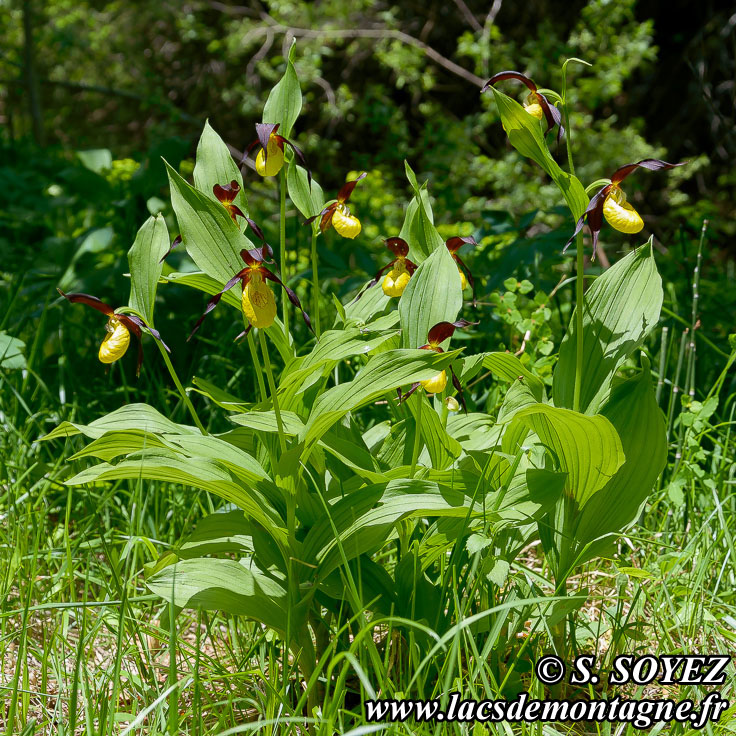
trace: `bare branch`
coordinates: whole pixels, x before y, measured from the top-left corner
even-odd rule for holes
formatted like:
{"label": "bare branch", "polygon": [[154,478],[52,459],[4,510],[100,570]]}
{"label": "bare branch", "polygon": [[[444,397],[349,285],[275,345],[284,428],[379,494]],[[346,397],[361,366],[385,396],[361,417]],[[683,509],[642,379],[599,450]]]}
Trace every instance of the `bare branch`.
{"label": "bare branch", "polygon": [[463,0],[454,0],[461,13],[476,32],[480,32],[483,28],[479,22],[476,18]]}

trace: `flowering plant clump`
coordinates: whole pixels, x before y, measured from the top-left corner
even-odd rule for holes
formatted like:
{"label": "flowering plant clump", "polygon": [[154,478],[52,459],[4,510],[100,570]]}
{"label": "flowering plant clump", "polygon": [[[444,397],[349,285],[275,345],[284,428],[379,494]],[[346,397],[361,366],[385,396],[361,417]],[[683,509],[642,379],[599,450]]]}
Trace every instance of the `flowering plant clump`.
{"label": "flowering plant clump", "polygon": [[[534,286],[511,277],[506,296],[475,301],[486,275],[473,274],[457,253],[463,245],[477,246],[475,236],[441,238],[426,190],[407,163],[406,174],[413,193],[400,234],[384,241],[394,258],[343,303],[335,295],[320,324],[319,300],[330,284],[319,282],[317,237],[359,238],[362,226],[347,204],[363,174],[341,186],[335,200],[327,200],[291,137],[302,100],[291,49],[283,79],[271,90],[254,143],[256,173],[273,178],[279,194],[279,276],[260,228],[250,219],[243,173],[218,134],[207,123],[199,143],[193,185],[168,166],[172,205],[179,234],[173,245],[163,217],[149,219],[130,250],[131,299],[124,314],[85,294],[61,294],[70,301],[84,303],[108,316],[108,334],[99,352],[103,363],[120,359],[131,337],[152,334],[193,424],[175,423],[147,404],[126,405],[91,426],[63,422],[47,439],[81,433],[95,440],[84,453],[101,461],[66,481],[70,484],[155,481],[208,491],[226,504],[187,535],[178,548],[158,550],[147,567],[146,586],[175,608],[212,609],[256,620],[283,643],[285,664],[291,655],[304,679],[329,695],[333,677],[326,654],[349,651],[356,621],[362,621],[396,667],[416,667],[436,643],[454,635],[451,599],[463,600],[469,615],[492,611],[502,592],[517,584],[511,567],[520,551],[536,541],[545,556],[550,604],[566,596],[568,578],[581,565],[604,552],[637,515],[666,460],[664,420],[655,400],[647,356],[637,350],[658,322],[663,295],[651,241],[637,245],[584,290],[584,221],[590,225],[594,255],[603,217],[624,234],[638,232],[644,223],[624,197],[620,183],[637,168],[668,169],[673,165],[650,159],[620,167],[591,200],[573,170],[568,136],[568,171],[559,166],[547,144],[546,133],[567,118],[567,95],[540,88],[519,72],[501,72],[487,82],[511,145],[555,183],[570,211],[564,228],[575,226],[576,268],[573,315],[555,360],[548,353],[547,296],[531,302],[524,343],[518,352],[474,350],[488,324],[487,305],[498,312]],[[153,325],[159,292],[189,287],[210,297],[192,335],[221,301],[244,326],[242,362],[252,368],[253,384],[234,376],[225,389],[197,378],[193,394],[185,390]],[[311,228],[311,281],[288,271],[288,252],[286,195]],[[512,646],[528,621],[549,603],[527,602],[529,586],[520,579],[517,623],[498,619],[499,647]],[[454,590],[470,569],[483,569],[494,582],[486,594]],[[178,240],[196,269],[164,273],[162,261]],[[569,599],[549,633],[563,651],[576,645],[566,640],[565,618],[583,603]],[[495,88],[497,81],[520,80],[530,91],[523,105]],[[226,415],[231,428],[211,434],[198,416],[204,403],[214,415]],[[316,687],[311,687],[294,712],[317,714]],[[315,329],[296,291],[312,296]],[[301,311],[304,324],[289,324],[289,303]],[[548,372],[540,373],[529,354],[544,355]],[[543,596],[545,583],[535,578],[536,595]],[[281,287],[280,310],[271,284]],[[473,287],[473,301],[463,299],[467,286]],[[397,634],[386,638],[385,619]],[[411,657],[399,652],[411,640]]]}

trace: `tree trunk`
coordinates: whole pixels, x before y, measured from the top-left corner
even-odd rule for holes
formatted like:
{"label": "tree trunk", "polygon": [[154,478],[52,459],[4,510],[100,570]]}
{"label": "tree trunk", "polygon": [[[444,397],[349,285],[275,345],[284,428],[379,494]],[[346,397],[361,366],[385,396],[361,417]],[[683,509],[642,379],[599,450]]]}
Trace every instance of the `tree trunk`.
{"label": "tree trunk", "polygon": [[33,137],[37,144],[44,146],[44,131],[39,86],[35,68],[35,56],[33,34],[33,13],[32,0],[23,0],[23,11],[24,55],[23,74],[28,104],[28,109],[31,120]]}

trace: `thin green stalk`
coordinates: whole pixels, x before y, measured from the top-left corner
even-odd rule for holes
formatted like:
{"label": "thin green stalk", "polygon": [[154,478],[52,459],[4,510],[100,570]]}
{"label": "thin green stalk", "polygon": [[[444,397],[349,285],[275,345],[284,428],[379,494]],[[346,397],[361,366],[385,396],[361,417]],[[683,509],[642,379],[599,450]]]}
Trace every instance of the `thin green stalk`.
{"label": "thin green stalk", "polygon": [[[279,228],[280,240],[281,278],[285,285],[288,281],[287,265],[286,246],[286,189],[285,166],[281,171],[279,175],[280,211]],[[282,290],[282,309],[284,332],[288,337],[289,331],[289,322],[288,299],[286,292]]]}
{"label": "thin green stalk", "polygon": [[573,403],[573,411],[580,411],[580,403],[583,367],[584,361],[583,315],[584,307],[584,257],[582,236],[580,232],[576,238],[576,306],[575,311],[576,323],[575,327],[576,341],[576,366]]}
{"label": "thin green stalk", "polygon": [[266,391],[264,380],[256,346],[253,337],[253,330],[250,330],[246,338],[251,355],[259,391],[261,401],[266,401],[268,395]]}
{"label": "thin green stalk", "polygon": [[315,332],[318,340],[321,334],[320,325],[320,314],[319,310],[320,298],[320,287],[318,275],[318,265],[317,242],[318,232],[317,228],[313,226],[311,240],[311,254],[313,285],[313,299],[312,314],[314,322]]}
{"label": "thin green stalk", "polygon": [[416,470],[421,443],[421,420],[423,401],[422,389],[420,387],[416,393],[418,405],[417,406],[415,432],[412,455],[410,477],[414,477]]}
{"label": "thin green stalk", "polygon": [[662,334],[659,365],[659,373],[656,391],[656,401],[659,405],[663,386],[664,388],[666,366],[667,362],[667,352],[669,328],[665,325],[662,329]]}
{"label": "thin green stalk", "polygon": [[[583,238],[581,231],[576,238],[576,306],[575,310],[576,322],[575,328],[576,340],[576,367],[573,402],[573,411],[580,411],[580,401],[584,355],[583,324],[584,284],[584,261]],[[569,59],[563,64],[562,75],[562,101],[565,135],[569,172],[573,177],[575,173],[572,153],[571,134],[567,96],[567,84],[566,77],[567,63],[573,59]]]}
{"label": "thin green stalk", "polygon": [[281,453],[286,453],[286,446],[284,428],[280,410],[275,382],[271,363],[265,337],[265,333],[263,329],[258,329],[259,340],[266,370],[266,374],[277,423]]}
{"label": "thin green stalk", "polygon": [[187,407],[194,422],[197,427],[203,435],[207,435],[207,431],[204,427],[197,414],[195,409],[178,377],[167,352],[157,339],[156,344],[163,357],[168,370],[184,403]]}

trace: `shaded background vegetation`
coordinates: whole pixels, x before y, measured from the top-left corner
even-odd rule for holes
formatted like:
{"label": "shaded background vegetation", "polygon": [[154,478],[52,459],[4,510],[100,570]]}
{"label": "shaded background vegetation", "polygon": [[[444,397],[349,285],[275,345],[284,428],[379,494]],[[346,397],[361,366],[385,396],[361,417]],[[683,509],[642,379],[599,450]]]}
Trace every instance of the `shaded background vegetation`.
{"label": "shaded background vegetation", "polygon": [[[467,0],[390,3],[373,0],[309,2],[288,1],[232,3],[197,0],[183,3],[30,1],[0,4],[2,146],[0,228],[6,328],[31,344],[45,305],[56,299],[55,285],[96,293],[119,305],[127,298],[124,255],[148,212],[164,211],[174,232],[161,156],[190,174],[196,142],[206,117],[238,154],[250,143],[268,90],[282,73],[284,50],[298,38],[297,66],[306,102],[295,135],[322,186],[333,193],[351,170],[371,173],[352,198],[365,229],[356,243],[325,238],[321,246],[324,273],[341,299],[357,289],[385,258],[379,238],[397,233],[408,194],[402,163],[407,158],[423,179],[427,177],[442,235],[474,233],[483,244],[469,259],[480,280],[481,309],[496,328],[493,346],[519,347],[525,330],[510,328],[498,305],[506,278],[529,278],[547,295],[569,267],[560,252],[570,227],[557,216],[557,189],[508,146],[491,101],[477,89],[492,72],[512,67],[528,73],[542,86],[561,88],[560,63],[572,55],[594,64],[569,67],[574,109],[570,126],[580,178],[587,184],[628,161],[650,156],[691,162],[666,176],[637,175],[627,187],[661,252],[660,267],[670,285],[670,309],[686,317],[697,234],[705,217],[710,220],[701,288],[702,332],[724,350],[736,299],[727,287],[733,276],[734,192],[734,18],[717,2],[663,4],[644,0],[514,3]],[[101,335],[93,315],[74,313],[35,347],[34,359],[57,361],[64,345],[76,367]],[[187,367],[196,366],[207,350],[184,345],[183,337],[201,305],[168,287],[162,329]],[[276,188],[250,171],[247,179],[252,213],[275,240]],[[603,234],[610,261],[617,258],[625,238],[609,230]],[[301,290],[309,269],[305,247],[293,284]],[[557,324],[566,322],[568,299],[564,290],[558,296]],[[306,243],[306,234],[294,221],[289,240]],[[177,255],[172,265],[188,269],[185,255]]]}

